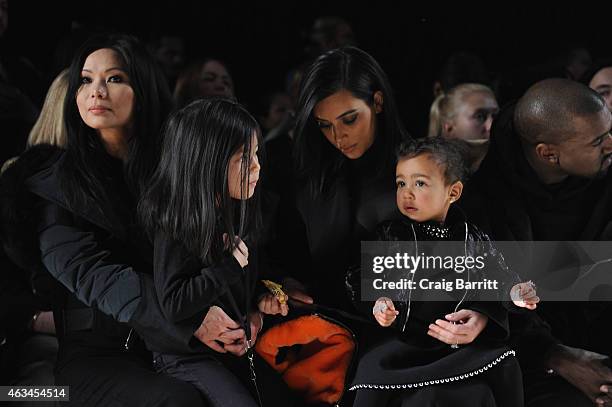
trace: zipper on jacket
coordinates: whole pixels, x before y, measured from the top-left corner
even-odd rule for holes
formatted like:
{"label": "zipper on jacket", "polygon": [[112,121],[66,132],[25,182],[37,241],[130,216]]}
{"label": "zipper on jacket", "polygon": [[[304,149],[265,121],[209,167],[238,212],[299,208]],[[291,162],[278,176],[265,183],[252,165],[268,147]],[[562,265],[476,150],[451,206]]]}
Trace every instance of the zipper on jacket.
{"label": "zipper on jacket", "polygon": [[254,363],[254,345],[250,339],[247,339],[246,343],[247,349],[247,357],[249,362],[249,366],[251,377],[250,377],[256,392],[259,407],[264,407],[263,404],[257,380]]}
{"label": "zipper on jacket", "polygon": [[[406,307],[406,313],[404,321],[402,325],[401,332],[404,333],[410,316],[411,306],[412,288],[409,287],[408,299],[405,301]],[[411,223],[411,227],[414,239],[415,253],[418,257],[418,242],[415,229],[413,223]],[[417,270],[413,270],[411,278],[411,283],[413,282],[416,275]]]}
{"label": "zipper on jacket", "polygon": [[130,348],[130,344],[132,336],[132,334],[134,330],[132,327],[129,332],[125,342],[124,344],[124,348],[127,352]]}

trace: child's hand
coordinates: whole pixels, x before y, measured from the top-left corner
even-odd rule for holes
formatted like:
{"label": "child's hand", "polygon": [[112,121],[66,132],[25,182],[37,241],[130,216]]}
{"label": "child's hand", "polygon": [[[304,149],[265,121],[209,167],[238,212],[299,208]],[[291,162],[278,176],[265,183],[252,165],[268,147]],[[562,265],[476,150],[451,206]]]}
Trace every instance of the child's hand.
{"label": "child's hand", "polygon": [[270,293],[267,293],[261,297],[258,303],[258,307],[259,311],[265,314],[273,315],[280,314],[284,316],[288,315],[288,307],[287,303],[288,297],[284,294],[284,302],[280,301],[278,297]]}
{"label": "child's hand", "polygon": [[530,281],[528,282],[520,283],[513,286],[510,293],[511,298],[513,302],[516,306],[533,310],[537,307],[537,304],[540,300],[536,293],[535,284]]}
{"label": "child's hand", "polygon": [[381,297],[376,302],[373,308],[373,314],[376,320],[381,326],[386,327],[390,326],[394,322],[396,318],[400,311],[395,310],[393,302],[389,298]]}
{"label": "child's hand", "polygon": [[[244,242],[243,242],[239,236],[234,236],[236,247],[233,251],[232,254],[236,259],[239,263],[242,268],[248,265],[248,248]],[[229,246],[228,235],[224,233],[223,238],[226,245]]]}

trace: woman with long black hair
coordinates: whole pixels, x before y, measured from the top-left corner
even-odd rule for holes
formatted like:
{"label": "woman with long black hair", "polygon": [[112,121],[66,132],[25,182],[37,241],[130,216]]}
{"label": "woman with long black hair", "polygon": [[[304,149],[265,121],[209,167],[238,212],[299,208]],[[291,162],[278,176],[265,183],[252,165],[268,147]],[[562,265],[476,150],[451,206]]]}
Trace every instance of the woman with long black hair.
{"label": "woman with long black hair", "polygon": [[282,215],[294,220],[283,224],[290,226],[280,234],[292,237],[283,241],[285,247],[281,250],[288,255],[284,263],[290,265],[287,270],[295,280],[305,284],[308,291],[318,303],[347,309],[351,308],[345,288],[345,273],[348,267],[359,262],[360,243],[379,222],[399,215],[394,204],[395,186],[392,181],[395,149],[406,135],[403,128],[387,76],[374,58],[362,50],[350,46],[327,52],[319,57],[308,69],[302,81],[296,111],[295,150],[296,171],[295,204],[296,212]]}
{"label": "woman with long black hair", "polygon": [[38,235],[38,243],[29,254],[65,287],[54,303],[54,313],[60,346],[56,368],[56,384],[70,386],[70,401],[75,405],[175,406],[200,405],[204,403],[195,388],[180,381],[155,373],[151,365],[152,358],[133,328],[148,340],[169,349],[185,347],[198,336],[197,326],[180,331],[164,323],[152,286],[151,270],[152,250],[136,221],[136,203],[157,162],[160,140],[159,129],[170,108],[170,95],[161,73],[142,45],[132,36],[113,35],[92,38],[78,52],[69,70],[69,84],[64,108],[67,136],[66,149],[43,154],[25,151],[18,162],[31,162],[27,174],[20,174],[29,200],[20,213]]}
{"label": "woman with long black hair", "polygon": [[[349,299],[359,299],[358,289],[360,282],[353,279],[358,273],[346,273],[349,268],[360,264],[360,241],[374,240],[374,231],[378,223],[387,220],[398,220],[401,216],[396,205],[395,162],[395,152],[405,135],[388,80],[380,65],[367,53],[352,46],[330,51],[320,56],[308,69],[302,81],[297,106],[295,156],[296,165],[295,210],[293,214],[284,214],[294,222],[284,222],[288,227],[283,232],[283,251],[288,255],[284,262],[287,272],[293,279],[286,279],[284,284],[288,294],[294,298],[305,291],[312,296],[315,303],[351,312],[356,311]],[[367,349],[378,334],[364,324],[351,324],[356,331],[360,350]],[[486,324],[486,317],[475,312],[461,322],[468,322],[470,333],[473,325]],[[455,333],[444,331],[449,336],[443,342],[456,340]]]}

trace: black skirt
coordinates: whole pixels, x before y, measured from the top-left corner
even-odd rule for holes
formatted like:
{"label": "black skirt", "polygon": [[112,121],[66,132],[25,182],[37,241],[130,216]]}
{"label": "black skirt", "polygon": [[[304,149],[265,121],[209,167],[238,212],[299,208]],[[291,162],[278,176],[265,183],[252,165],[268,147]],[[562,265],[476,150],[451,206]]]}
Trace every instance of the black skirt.
{"label": "black skirt", "polygon": [[446,345],[432,348],[427,348],[396,336],[387,339],[369,350],[361,358],[351,385],[349,389],[357,392],[355,407],[372,406],[468,406],[475,407],[482,406],[519,407],[523,406],[522,376],[513,350],[503,346],[487,346],[483,344],[472,344],[453,349]]}

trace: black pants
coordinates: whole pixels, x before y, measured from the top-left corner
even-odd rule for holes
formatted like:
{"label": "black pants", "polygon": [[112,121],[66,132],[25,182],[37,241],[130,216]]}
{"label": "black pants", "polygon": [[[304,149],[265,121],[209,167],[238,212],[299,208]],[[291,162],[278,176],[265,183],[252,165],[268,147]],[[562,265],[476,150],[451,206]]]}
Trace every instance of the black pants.
{"label": "black pants", "polygon": [[297,406],[295,398],[277,373],[256,355],[254,360],[257,379],[257,390],[253,384],[247,356],[237,357],[230,354],[218,354],[178,355],[156,354],[154,362],[157,370],[175,378],[190,383],[199,389],[204,397],[211,406],[236,407],[257,407],[259,404],[257,392],[261,398],[261,402],[263,407],[280,406]]}
{"label": "black pants", "polygon": [[[58,343],[56,336],[44,334],[32,333],[21,338],[23,342],[7,350],[16,359],[14,364],[10,368],[12,375],[8,384],[14,386],[37,386],[41,387],[54,385],[54,368],[57,355]],[[19,407],[52,407],[59,406],[58,402],[32,401],[28,402],[24,401],[8,402],[7,405]],[[9,369],[9,366],[0,366],[0,368],[5,368]]]}
{"label": "black pants", "polygon": [[157,373],[153,370],[151,364],[139,357],[128,352],[119,350],[97,350],[86,355],[81,354],[77,357],[72,357],[70,361],[61,364],[61,368],[56,373],[56,384],[69,386],[70,403],[60,405],[95,407],[134,407],[138,406],[173,407],[201,407],[206,405],[196,388],[189,384],[165,375]]}

